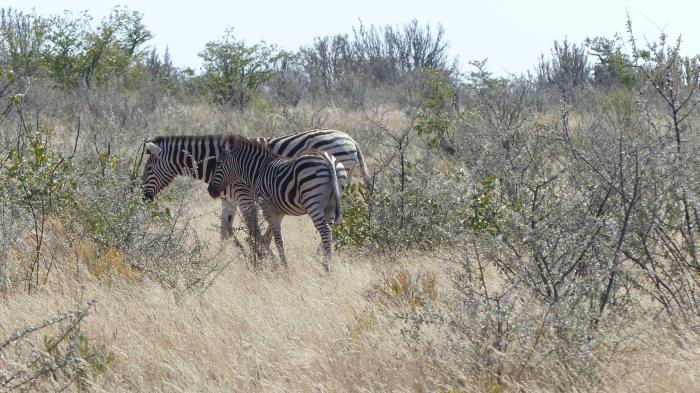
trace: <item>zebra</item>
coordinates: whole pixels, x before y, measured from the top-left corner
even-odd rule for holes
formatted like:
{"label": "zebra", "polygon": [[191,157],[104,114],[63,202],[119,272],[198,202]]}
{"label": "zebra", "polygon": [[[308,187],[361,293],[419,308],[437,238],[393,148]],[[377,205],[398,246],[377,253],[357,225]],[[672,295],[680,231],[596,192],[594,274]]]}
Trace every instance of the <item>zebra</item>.
{"label": "zebra", "polygon": [[342,164],[327,152],[312,150],[293,158],[277,156],[268,144],[236,135],[228,136],[224,152],[217,161],[216,169],[211,179],[207,190],[212,197],[217,198],[225,187],[235,181],[241,181],[249,186],[260,206],[274,238],[282,264],[287,266],[280,224],[285,215],[297,216],[307,214],[312,218],[314,225],[321,236],[324,255],[324,269],[329,272],[332,253],[332,234],[329,224],[342,222],[340,206],[340,186],[336,171]]}
{"label": "zebra", "polygon": [[[145,146],[149,154],[143,173],[143,190],[145,199],[151,200],[178,175],[188,175],[209,182],[215,165],[215,160],[221,153],[226,135],[209,135],[199,136],[188,135],[184,136],[162,136],[146,141]],[[257,141],[267,143],[275,154],[291,157],[312,149],[329,152],[347,169],[347,184],[351,181],[354,168],[359,165],[367,189],[371,188],[372,181],[367,171],[360,147],[349,135],[341,131],[329,129],[319,129],[277,137],[256,138]],[[250,236],[256,241],[261,240],[259,226],[255,217],[256,209],[253,198],[247,186],[234,182],[222,194],[221,236],[223,240],[231,234],[235,212],[239,205]],[[269,228],[263,239],[270,239]]]}
{"label": "zebra", "polygon": [[[221,151],[221,143],[225,139],[225,135],[206,135],[202,136],[187,136],[159,137],[145,142],[145,147],[148,154],[142,178],[143,199],[152,201],[159,192],[166,187],[179,175],[184,175],[203,180],[208,183],[215,166],[215,160]],[[232,226],[232,218],[237,207],[232,201],[239,204],[250,234],[259,240],[259,228],[253,220],[254,207],[254,200],[249,192],[249,188],[242,184],[234,183],[222,193],[222,209],[223,213],[221,223],[222,228]],[[226,237],[222,231],[222,240]]]}

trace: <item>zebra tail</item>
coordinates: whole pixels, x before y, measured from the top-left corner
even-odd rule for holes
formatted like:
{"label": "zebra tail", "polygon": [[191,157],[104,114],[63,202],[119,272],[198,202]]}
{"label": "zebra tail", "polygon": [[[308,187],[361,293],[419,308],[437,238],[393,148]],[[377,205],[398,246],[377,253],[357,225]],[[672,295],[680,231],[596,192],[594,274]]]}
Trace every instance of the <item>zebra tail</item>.
{"label": "zebra tail", "polygon": [[332,183],[332,192],[333,192],[336,204],[335,205],[335,223],[342,223],[341,211],[340,190],[336,170],[334,162],[329,153],[325,153],[324,157],[325,157],[327,161],[327,165],[331,173]]}
{"label": "zebra tail", "polygon": [[358,162],[361,169],[364,180],[365,185],[365,189],[370,192],[372,191],[373,187],[373,181],[366,168],[365,163],[364,157],[361,150],[359,145],[355,142],[357,152]]}
{"label": "zebra tail", "polygon": [[373,199],[374,187],[373,180],[370,176],[366,168],[364,157],[358,144],[355,143],[357,151],[357,155],[359,164],[363,175],[365,185],[365,189],[367,192],[367,196],[365,200],[367,204],[370,221],[373,215],[373,211],[374,203]]}

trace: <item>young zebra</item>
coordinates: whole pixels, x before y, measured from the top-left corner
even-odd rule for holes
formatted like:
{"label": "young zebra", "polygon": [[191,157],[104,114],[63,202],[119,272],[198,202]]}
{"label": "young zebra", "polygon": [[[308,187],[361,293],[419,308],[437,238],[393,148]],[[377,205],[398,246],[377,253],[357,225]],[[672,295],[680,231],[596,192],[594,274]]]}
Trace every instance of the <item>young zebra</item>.
{"label": "young zebra", "polygon": [[[149,156],[144,169],[143,178],[144,197],[151,200],[178,175],[188,175],[203,180],[208,183],[221,150],[222,143],[227,135],[217,135],[195,136],[190,135],[158,137],[145,143]],[[337,130],[314,130],[278,137],[256,138],[256,140],[268,144],[276,155],[291,157],[299,155],[310,149],[328,152],[337,158],[347,170],[347,182],[350,182],[354,168],[359,165],[363,175],[366,189],[371,187],[371,179],[366,169],[363,156],[359,146],[348,134]],[[254,201],[247,191],[247,187],[234,183],[222,193],[222,208],[221,227],[222,239],[230,235],[237,206],[240,206],[251,237],[260,232],[258,224],[254,219],[255,213]],[[266,238],[270,239],[268,230]]]}
{"label": "young zebra", "polygon": [[340,187],[335,169],[341,165],[331,154],[314,150],[293,158],[276,156],[268,144],[234,135],[227,138],[225,149],[218,160],[215,171],[209,183],[208,191],[213,198],[219,197],[223,189],[233,182],[240,181],[249,185],[262,210],[272,232],[283,265],[287,265],[280,225],[284,215],[309,215],[321,236],[324,255],[324,268],[329,272],[332,253],[332,236],[329,224],[341,222],[340,201]]}

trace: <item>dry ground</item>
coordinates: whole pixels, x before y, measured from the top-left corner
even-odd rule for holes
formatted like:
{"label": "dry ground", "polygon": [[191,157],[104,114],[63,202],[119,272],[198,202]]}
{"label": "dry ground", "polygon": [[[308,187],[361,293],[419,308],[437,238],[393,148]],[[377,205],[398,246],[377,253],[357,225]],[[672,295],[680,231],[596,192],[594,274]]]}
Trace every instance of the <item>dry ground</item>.
{"label": "dry ground", "polygon": [[[40,294],[30,297],[19,294],[5,298],[0,306],[0,338],[25,325],[37,322],[95,297],[98,301],[97,307],[85,321],[84,329],[91,339],[106,346],[116,357],[106,374],[98,378],[90,389],[99,392],[136,391],[140,392],[295,391],[301,392],[370,391],[499,391],[461,377],[455,366],[438,352],[421,351],[409,346],[389,316],[367,299],[367,291],[390,270],[400,268],[437,273],[439,291],[445,291],[449,286],[441,259],[415,255],[390,262],[371,257],[340,253],[335,256],[330,276],[323,273],[320,261],[314,254],[319,238],[307,217],[285,219],[284,230],[290,264],[288,271],[252,272],[233,246],[226,246],[220,256],[231,260],[230,265],[204,294],[176,298],[172,292],[147,279],[134,280],[125,278],[98,280],[87,274],[47,285]],[[611,367],[607,376],[609,391],[678,392],[700,391],[700,341],[697,334],[683,337],[671,331],[655,330],[635,341],[637,348]],[[203,191],[199,199],[204,202],[195,212],[200,230],[213,244],[217,244],[218,202],[210,200]]]}

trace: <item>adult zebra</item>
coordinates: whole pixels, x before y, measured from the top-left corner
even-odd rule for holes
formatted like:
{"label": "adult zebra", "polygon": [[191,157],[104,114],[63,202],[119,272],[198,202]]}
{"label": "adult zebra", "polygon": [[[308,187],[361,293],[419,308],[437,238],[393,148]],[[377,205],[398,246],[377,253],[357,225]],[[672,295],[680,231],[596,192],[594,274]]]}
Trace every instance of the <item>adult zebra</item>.
{"label": "adult zebra", "polygon": [[[158,137],[146,143],[146,150],[150,153],[144,169],[143,178],[143,190],[145,199],[152,199],[178,175],[188,175],[209,182],[215,166],[216,160],[221,154],[226,135],[214,135],[196,136],[189,135]],[[310,149],[328,152],[337,158],[347,170],[347,182],[350,182],[354,168],[359,165],[367,188],[371,186],[371,180],[365,166],[363,155],[357,142],[344,132],[330,129],[309,131],[278,137],[256,138],[259,142],[266,143],[274,154],[289,157],[297,156]],[[239,205],[250,234],[255,240],[260,240],[254,201],[245,185],[235,182],[222,193],[222,206],[221,227],[222,239],[230,235],[236,210]],[[269,242],[270,236],[269,228],[264,238]]]}
{"label": "adult zebra", "polygon": [[239,181],[249,185],[254,197],[259,203],[274,238],[282,264],[286,266],[286,259],[281,231],[281,221],[285,215],[297,216],[307,214],[312,218],[315,227],[321,235],[324,254],[324,268],[329,271],[332,252],[332,236],[329,224],[341,222],[340,201],[340,187],[336,172],[337,164],[335,157],[326,152],[313,150],[293,158],[279,156],[273,153],[267,144],[235,135],[227,137],[225,149],[218,160],[215,171],[209,183],[208,191],[213,198],[219,197],[223,189],[233,182]]}

